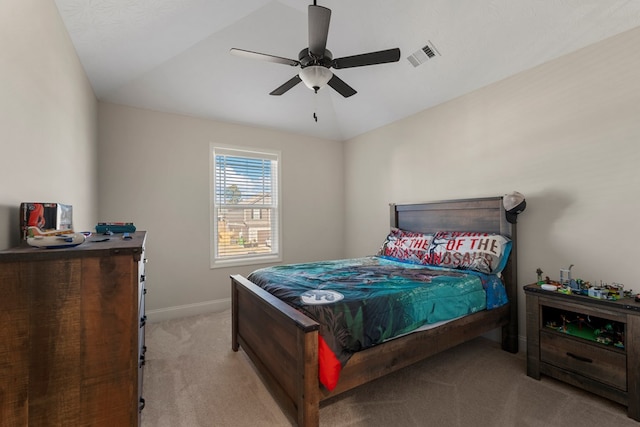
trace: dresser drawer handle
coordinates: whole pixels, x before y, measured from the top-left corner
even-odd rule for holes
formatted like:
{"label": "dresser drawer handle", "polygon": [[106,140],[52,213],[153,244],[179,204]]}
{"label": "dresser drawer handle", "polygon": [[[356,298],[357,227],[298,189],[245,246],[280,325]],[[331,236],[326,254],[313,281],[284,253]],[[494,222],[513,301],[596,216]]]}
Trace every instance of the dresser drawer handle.
{"label": "dresser drawer handle", "polygon": [[583,362],[589,363],[593,363],[593,361],[592,359],[580,356],[577,355],[570,352],[567,352],[566,355],[573,358]]}

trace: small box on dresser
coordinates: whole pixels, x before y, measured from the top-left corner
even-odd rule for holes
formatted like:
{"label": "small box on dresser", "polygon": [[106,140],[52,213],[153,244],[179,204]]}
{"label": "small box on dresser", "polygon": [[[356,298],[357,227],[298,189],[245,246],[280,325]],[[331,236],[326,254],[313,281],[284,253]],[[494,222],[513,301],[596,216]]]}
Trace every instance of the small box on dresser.
{"label": "small box on dresser", "polygon": [[145,290],[144,255],[146,232],[139,231],[126,240],[114,234],[109,240],[89,239],[79,246],[61,249],[39,249],[23,246],[0,252],[0,319],[5,327],[0,328],[0,397],[0,410],[3,425],[29,426],[52,425],[77,426],[140,426],[140,411],[143,406],[142,381],[144,358],[144,298]]}
{"label": "small box on dresser", "polygon": [[[640,355],[640,305],[631,298],[625,298],[618,300],[605,300],[579,295],[567,295],[559,292],[543,290],[538,284],[524,286],[526,298],[527,360],[527,375],[538,380],[543,374],[594,393],[627,406],[628,416],[640,422],[640,369],[638,362]],[[610,325],[611,333],[621,336],[622,346],[608,345],[563,332],[560,326],[556,329],[548,325],[558,319],[562,322],[571,316],[579,322],[584,318],[598,325]]]}

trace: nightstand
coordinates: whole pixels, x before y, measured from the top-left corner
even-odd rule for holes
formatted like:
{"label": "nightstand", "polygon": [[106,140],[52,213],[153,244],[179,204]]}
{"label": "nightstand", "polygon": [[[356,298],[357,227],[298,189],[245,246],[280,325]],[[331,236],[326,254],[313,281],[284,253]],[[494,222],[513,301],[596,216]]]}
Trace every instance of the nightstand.
{"label": "nightstand", "polygon": [[640,303],[635,302],[633,298],[625,298],[618,300],[605,300],[579,295],[568,295],[555,291],[544,290],[537,284],[524,286],[526,298],[527,362],[527,375],[537,380],[543,374],[594,393],[627,406],[629,417],[640,421],[640,333]]}

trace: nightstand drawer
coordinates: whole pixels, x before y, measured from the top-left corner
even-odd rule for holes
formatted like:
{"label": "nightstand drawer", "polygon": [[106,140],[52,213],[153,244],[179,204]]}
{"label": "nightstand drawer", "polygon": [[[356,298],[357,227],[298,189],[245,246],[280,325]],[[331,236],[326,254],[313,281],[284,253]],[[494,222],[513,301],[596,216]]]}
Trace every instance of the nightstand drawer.
{"label": "nightstand drawer", "polygon": [[540,357],[541,361],[579,374],[625,391],[627,390],[626,371],[626,354],[582,341],[565,337],[558,334],[540,330]]}

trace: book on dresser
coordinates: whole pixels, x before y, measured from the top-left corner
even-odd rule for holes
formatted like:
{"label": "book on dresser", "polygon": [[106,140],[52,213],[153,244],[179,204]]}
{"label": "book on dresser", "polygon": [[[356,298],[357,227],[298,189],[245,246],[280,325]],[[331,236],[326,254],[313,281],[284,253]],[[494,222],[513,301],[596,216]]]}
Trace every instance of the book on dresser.
{"label": "book on dresser", "polygon": [[37,426],[44,425],[138,426],[144,402],[142,391],[145,345],[144,339],[145,257],[146,231],[137,231],[128,239],[89,238],[79,246],[60,249],[40,249],[24,245],[0,252],[0,316],[4,325],[0,330],[0,410],[3,425]]}

